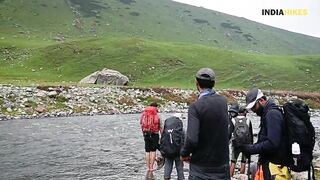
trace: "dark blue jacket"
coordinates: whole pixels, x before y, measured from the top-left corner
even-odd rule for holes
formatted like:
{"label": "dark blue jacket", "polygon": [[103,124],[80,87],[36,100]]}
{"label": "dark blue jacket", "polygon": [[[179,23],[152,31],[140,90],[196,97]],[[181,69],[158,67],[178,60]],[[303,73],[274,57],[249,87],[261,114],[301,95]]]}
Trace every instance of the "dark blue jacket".
{"label": "dark blue jacket", "polygon": [[247,154],[259,154],[259,163],[269,162],[273,162],[272,163],[285,165],[287,156],[285,136],[285,124],[282,112],[276,104],[271,100],[269,100],[266,105],[262,116],[260,120],[260,130],[258,136],[258,140],[255,144],[247,146],[245,150]]}

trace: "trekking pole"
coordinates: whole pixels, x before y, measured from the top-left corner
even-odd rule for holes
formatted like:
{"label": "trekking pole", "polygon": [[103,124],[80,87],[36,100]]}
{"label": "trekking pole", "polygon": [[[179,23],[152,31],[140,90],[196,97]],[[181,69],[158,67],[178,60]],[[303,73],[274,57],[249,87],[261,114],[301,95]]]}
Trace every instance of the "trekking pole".
{"label": "trekking pole", "polygon": [[247,170],[248,180],[250,180],[250,167],[251,159],[251,155],[249,155],[248,160],[248,169]]}

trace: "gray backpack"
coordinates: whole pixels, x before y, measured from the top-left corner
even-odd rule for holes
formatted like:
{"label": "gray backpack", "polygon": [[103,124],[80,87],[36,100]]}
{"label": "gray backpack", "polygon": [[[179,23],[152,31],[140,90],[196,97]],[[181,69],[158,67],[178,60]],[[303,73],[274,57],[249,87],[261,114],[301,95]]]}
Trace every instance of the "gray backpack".
{"label": "gray backpack", "polygon": [[241,145],[250,144],[251,142],[250,132],[249,127],[249,120],[245,117],[236,117],[232,119],[233,125],[234,123],[233,140],[233,145],[236,147]]}

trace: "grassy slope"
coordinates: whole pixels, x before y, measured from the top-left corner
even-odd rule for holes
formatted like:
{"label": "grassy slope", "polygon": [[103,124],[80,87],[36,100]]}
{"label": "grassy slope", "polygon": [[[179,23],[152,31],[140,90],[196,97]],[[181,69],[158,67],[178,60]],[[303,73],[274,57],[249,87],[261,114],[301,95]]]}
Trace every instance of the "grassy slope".
{"label": "grassy slope", "polygon": [[[142,86],[165,86],[189,88],[194,86],[194,73],[201,67],[211,67],[217,72],[217,88],[237,88],[241,89],[256,86],[266,89],[275,89],[309,91],[317,91],[320,86],[319,78],[320,56],[276,56],[256,55],[207,47],[206,46],[177,43],[168,43],[152,41],[135,38],[100,38],[98,39],[84,39],[80,41],[69,42],[57,44],[44,44],[43,47],[25,48],[24,44],[7,49],[14,58],[1,63],[0,72],[0,82],[4,82],[22,84],[29,84],[32,82],[42,83],[77,82],[85,76],[103,68],[115,69],[128,76],[131,81],[131,85]],[[6,58],[11,57],[7,55]]]}
{"label": "grassy slope", "polygon": [[[76,39],[80,37],[91,37],[95,34],[99,37],[135,37],[159,41],[182,42],[211,46],[240,51],[273,54],[320,54],[320,39],[289,32],[257,23],[241,18],[205,9],[182,4],[166,0],[138,0],[134,1],[126,0],[67,0],[63,1],[39,0],[3,0],[0,3],[0,18],[1,22],[0,37],[7,38],[39,40],[40,41],[48,41],[62,33],[68,39]],[[77,29],[72,24],[76,18],[81,22],[82,30]],[[67,2],[71,2],[69,8]],[[80,12],[80,16],[74,12]],[[75,6],[75,10],[70,9]]]}
{"label": "grassy slope", "polygon": [[[112,0],[108,1],[100,0],[70,0],[79,4],[70,4],[77,9],[73,11],[68,5],[67,1],[31,0],[0,0],[0,82],[20,84],[47,83],[74,83],[89,74],[104,67],[118,70],[131,78],[132,85],[143,86],[156,86],[193,87],[194,82],[193,77],[198,68],[208,66],[216,70],[218,77],[218,88],[245,88],[257,86],[267,89],[277,89],[311,91],[318,91],[319,83],[319,55],[307,56],[275,56],[259,55],[255,53],[247,53],[248,50],[278,54],[305,54],[319,52],[320,43],[319,39],[288,32],[256,23],[240,18],[200,8],[184,5],[167,0],[137,0],[136,3],[124,4],[131,0]],[[65,43],[55,43],[51,38],[64,35],[68,41]],[[81,22],[82,30],[75,28],[72,24],[77,17]],[[195,23],[195,19],[206,22],[204,23]],[[75,11],[81,12],[81,16],[75,15]],[[221,23],[225,23],[229,28],[223,27]],[[92,38],[95,33],[98,37]],[[243,34],[249,35],[246,39]],[[234,49],[235,51],[223,50]],[[205,46],[194,44],[204,44]]]}

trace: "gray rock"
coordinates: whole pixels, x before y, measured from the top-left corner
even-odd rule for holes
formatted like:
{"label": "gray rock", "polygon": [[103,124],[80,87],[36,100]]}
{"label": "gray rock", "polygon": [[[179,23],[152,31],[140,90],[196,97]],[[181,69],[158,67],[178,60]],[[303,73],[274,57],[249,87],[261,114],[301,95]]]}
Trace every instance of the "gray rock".
{"label": "gray rock", "polygon": [[57,96],[58,93],[55,91],[51,91],[48,93],[48,97],[52,98]]}
{"label": "gray rock", "polygon": [[89,99],[90,102],[95,102],[96,99],[94,99],[96,98],[91,96]]}
{"label": "gray rock", "polygon": [[6,101],[3,105],[4,108],[8,109],[9,108],[13,108],[14,106],[14,104],[8,101]]}
{"label": "gray rock", "polygon": [[2,114],[0,114],[0,120],[5,120],[6,118],[6,116]]}
{"label": "gray rock", "polygon": [[39,97],[45,97],[46,95],[47,94],[43,91],[41,91],[37,93],[36,96]]}
{"label": "gray rock", "polygon": [[97,71],[84,78],[79,82],[81,83],[98,84],[121,85],[119,86],[127,85],[129,81],[129,78],[126,76],[117,71],[105,68],[101,71]]}

